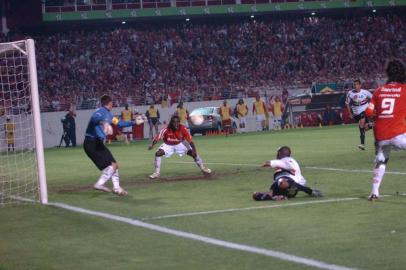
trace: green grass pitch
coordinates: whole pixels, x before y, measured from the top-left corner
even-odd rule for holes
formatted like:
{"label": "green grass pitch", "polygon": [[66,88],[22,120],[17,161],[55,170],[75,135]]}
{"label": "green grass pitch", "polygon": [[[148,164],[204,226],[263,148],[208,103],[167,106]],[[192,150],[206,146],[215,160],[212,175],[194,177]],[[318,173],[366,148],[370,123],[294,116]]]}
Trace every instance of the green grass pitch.
{"label": "green grass pitch", "polygon": [[[165,227],[231,242],[282,252],[340,266],[361,269],[406,269],[406,196],[393,195],[406,193],[406,152],[392,152],[387,171],[404,174],[386,174],[380,192],[389,195],[374,203],[365,200],[370,192],[371,172],[374,156],[372,132],[367,132],[367,151],[360,151],[356,146],[359,142],[357,126],[351,126],[305,129],[210,137],[196,137],[195,141],[199,154],[216,175],[210,179],[201,178],[200,172],[189,157],[172,157],[162,161],[161,181],[150,181],[147,177],[153,170],[153,151],[147,151],[147,141],[136,142],[128,146],[121,143],[112,144],[110,148],[119,163],[122,186],[130,192],[128,197],[120,197],[95,191],[90,188],[99,176],[99,172],[86,156],[81,147],[73,149],[50,149],[45,152],[50,202],[59,202],[88,209],[140,220]],[[51,206],[25,204],[0,208],[0,270],[35,269],[195,269],[313,269],[308,266],[261,255],[219,247],[118,222],[68,211]],[[280,202],[256,202],[251,199],[252,191],[265,191],[271,184],[273,171],[255,166],[265,160],[274,158],[277,146],[289,145],[300,164],[309,186],[322,190],[327,197],[318,199],[301,195],[292,200]],[[206,211],[299,203],[304,204],[229,212],[154,219],[154,217]],[[306,204],[311,201],[347,198],[351,200],[324,203]],[[312,167],[339,169],[344,171],[317,169]]]}

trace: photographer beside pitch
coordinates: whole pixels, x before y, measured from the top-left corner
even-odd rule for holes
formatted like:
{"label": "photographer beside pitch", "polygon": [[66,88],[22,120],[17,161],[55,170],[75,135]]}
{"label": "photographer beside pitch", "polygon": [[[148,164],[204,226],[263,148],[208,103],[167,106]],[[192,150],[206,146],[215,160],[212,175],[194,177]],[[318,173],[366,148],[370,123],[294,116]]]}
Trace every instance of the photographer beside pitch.
{"label": "photographer beside pitch", "polygon": [[[116,124],[120,127],[125,127],[132,126],[134,122],[126,121],[120,121],[113,116],[111,112],[113,105],[111,97],[107,95],[103,95],[101,98],[101,103],[102,107],[96,110],[92,115],[86,130],[84,145],[83,144],[85,152],[102,173],[98,181],[94,185],[94,189],[106,192],[111,192],[122,197],[129,193],[120,186],[119,179],[118,164],[109,150],[104,143],[106,137],[111,130],[111,123]],[[111,177],[113,185],[113,190],[111,190],[104,185]]]}
{"label": "photographer beside pitch", "polygon": [[302,176],[300,167],[296,160],[291,157],[291,149],[287,146],[283,146],[278,149],[276,160],[265,161],[262,165],[262,167],[271,167],[275,169],[274,180],[268,192],[253,192],[253,199],[257,201],[272,200],[284,200],[295,197],[299,191],[305,192],[307,194],[314,197],[323,197],[322,193],[316,189],[312,189],[306,186],[306,179]]}

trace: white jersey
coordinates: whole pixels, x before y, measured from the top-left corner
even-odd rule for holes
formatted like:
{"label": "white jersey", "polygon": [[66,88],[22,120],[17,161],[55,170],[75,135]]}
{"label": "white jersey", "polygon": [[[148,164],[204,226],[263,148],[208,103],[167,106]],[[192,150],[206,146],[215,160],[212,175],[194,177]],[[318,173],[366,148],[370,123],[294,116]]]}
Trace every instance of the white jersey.
{"label": "white jersey", "polygon": [[300,167],[296,160],[291,157],[286,157],[284,158],[270,161],[270,166],[275,169],[275,173],[279,172],[283,170],[287,171],[291,174],[291,178],[297,183],[304,185],[306,184],[306,179],[302,176]]}
{"label": "white jersey", "polygon": [[346,104],[350,106],[354,115],[359,115],[365,111],[368,105],[369,101],[372,97],[372,95],[369,91],[362,89],[358,92],[355,90],[349,91],[346,98]]}

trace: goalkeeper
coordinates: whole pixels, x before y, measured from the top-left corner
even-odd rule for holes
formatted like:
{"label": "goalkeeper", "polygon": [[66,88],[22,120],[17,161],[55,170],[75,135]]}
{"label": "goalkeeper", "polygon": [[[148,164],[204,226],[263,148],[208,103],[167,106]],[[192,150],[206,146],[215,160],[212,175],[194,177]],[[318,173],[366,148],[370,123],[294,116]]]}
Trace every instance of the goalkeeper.
{"label": "goalkeeper", "polygon": [[314,197],[323,197],[322,193],[316,189],[312,189],[306,186],[306,179],[302,176],[300,167],[296,160],[291,157],[291,149],[287,146],[281,146],[277,152],[277,159],[266,161],[262,165],[262,167],[271,167],[275,169],[274,180],[268,192],[254,192],[253,199],[258,201],[269,200],[283,200],[295,197],[299,191],[305,192],[307,194]]}
{"label": "goalkeeper", "polygon": [[[102,173],[98,181],[94,185],[94,189],[106,192],[110,192],[123,197],[129,193],[121,187],[119,181],[118,165],[116,161],[109,150],[104,144],[106,137],[111,130],[111,123],[116,124],[120,127],[126,127],[134,125],[129,121],[120,121],[113,116],[111,112],[113,105],[111,97],[107,95],[103,95],[101,98],[101,103],[102,107],[96,110],[92,115],[88,124],[86,131],[84,143],[84,149],[88,157],[89,157]],[[113,191],[104,185],[111,177],[113,185]]]}

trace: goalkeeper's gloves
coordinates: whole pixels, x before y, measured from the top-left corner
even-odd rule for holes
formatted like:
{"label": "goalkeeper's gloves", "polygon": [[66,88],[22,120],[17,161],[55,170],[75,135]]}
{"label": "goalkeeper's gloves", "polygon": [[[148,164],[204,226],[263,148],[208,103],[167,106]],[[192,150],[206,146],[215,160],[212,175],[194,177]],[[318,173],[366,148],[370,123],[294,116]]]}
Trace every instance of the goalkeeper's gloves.
{"label": "goalkeeper's gloves", "polygon": [[277,195],[271,196],[270,193],[266,192],[254,192],[252,198],[257,201],[263,201],[270,200],[279,201],[286,200],[289,199],[285,196],[281,195]]}
{"label": "goalkeeper's gloves", "polygon": [[113,117],[111,122],[113,123],[111,124],[117,125],[119,125],[117,124],[121,121],[116,117]]}
{"label": "goalkeeper's gloves", "polygon": [[288,198],[286,196],[280,195],[274,195],[276,196],[272,196],[272,200],[277,201],[287,200]]}

